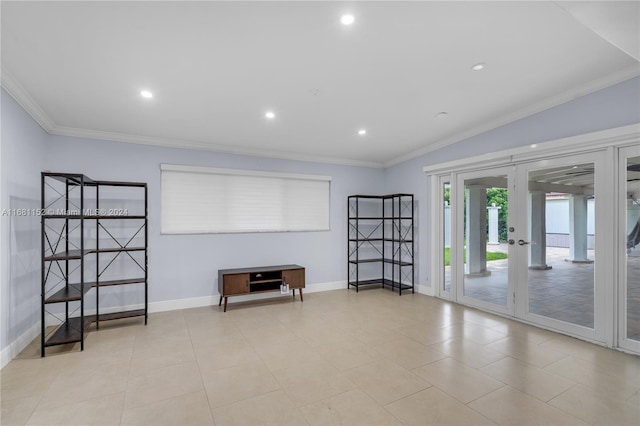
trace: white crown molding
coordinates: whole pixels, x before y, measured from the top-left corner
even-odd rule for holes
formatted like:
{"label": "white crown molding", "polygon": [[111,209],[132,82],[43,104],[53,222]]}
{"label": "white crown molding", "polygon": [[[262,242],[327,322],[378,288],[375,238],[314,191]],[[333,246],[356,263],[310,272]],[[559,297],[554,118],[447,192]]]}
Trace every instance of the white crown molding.
{"label": "white crown molding", "polygon": [[46,114],[29,93],[6,69],[2,68],[1,71],[1,78],[0,83],[7,93],[13,97],[16,101],[46,132],[50,133],[50,130],[55,127],[53,120]]}
{"label": "white crown molding", "polygon": [[385,168],[391,167],[396,165],[419,157],[428,153],[489,131],[562,104],[605,88],[612,86],[640,75],[640,66],[634,65],[618,72],[590,82],[584,85],[516,111],[491,121],[487,123],[453,135],[405,155],[399,156],[383,164]]}
{"label": "white crown molding", "polygon": [[55,135],[129,143],[174,148],[207,151],[239,155],[319,163],[326,163],[338,165],[372,168],[384,168],[383,164],[381,163],[330,157],[315,156],[311,155],[270,150],[237,147],[226,145],[187,140],[182,140],[108,132],[59,126],[55,126],[47,132]]}
{"label": "white crown molding", "polygon": [[479,126],[460,132],[415,151],[402,155],[383,163],[355,160],[333,157],[326,157],[262,149],[246,148],[188,140],[171,139],[127,134],[61,126],[57,126],[53,121],[40,107],[24,87],[3,68],[1,85],[36,122],[49,134],[63,136],[120,142],[162,147],[217,152],[238,155],[349,166],[371,168],[388,168],[419,157],[436,150],[453,144],[562,104],[579,97],[586,95],[640,75],[640,70],[636,64],[618,72],[563,93]]}
{"label": "white crown molding", "polygon": [[551,156],[556,157],[573,154],[578,146],[581,152],[586,152],[600,150],[609,146],[637,145],[640,141],[640,123],[621,127],[544,142],[535,144],[535,148],[529,145],[458,160],[423,167],[423,172],[429,175],[440,175],[454,171],[459,172],[479,168],[477,167],[487,168],[512,164],[514,162],[523,162]]}
{"label": "white crown molding", "polygon": [[101,131],[61,126],[57,126],[51,118],[46,114],[29,93],[6,69],[2,69],[1,85],[12,98],[49,134],[63,136],[111,141],[163,147],[218,152],[239,155],[319,163],[324,163],[348,166],[372,168],[383,168],[383,163],[347,159],[334,157],[327,157],[260,149],[245,148],[187,140],[172,139]]}

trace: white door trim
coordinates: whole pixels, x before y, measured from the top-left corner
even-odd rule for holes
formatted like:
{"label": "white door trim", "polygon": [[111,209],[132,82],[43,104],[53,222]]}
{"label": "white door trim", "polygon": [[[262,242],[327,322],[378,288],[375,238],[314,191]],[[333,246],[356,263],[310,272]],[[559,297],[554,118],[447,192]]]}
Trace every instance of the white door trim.
{"label": "white door trim", "polygon": [[627,215],[627,187],[626,158],[640,155],[640,145],[632,147],[628,147],[619,149],[615,159],[619,165],[618,170],[615,205],[617,206],[617,221],[615,237],[615,242],[617,257],[617,273],[618,290],[616,295],[617,303],[616,317],[618,326],[615,335],[617,339],[617,346],[625,350],[637,353],[640,353],[640,341],[629,339],[627,337],[627,263],[626,245],[627,237],[626,229]]}
{"label": "white door trim", "polygon": [[[445,277],[444,264],[444,245],[445,241],[444,234],[444,196],[443,185],[446,183],[452,184],[452,175],[446,175],[444,176],[434,177],[431,181],[432,186],[431,191],[437,194],[438,203],[431,203],[431,234],[433,239],[437,240],[436,245],[438,248],[433,254],[436,260],[432,265],[431,281],[433,285],[434,294],[443,299],[451,301],[454,300],[452,292],[443,290],[443,282]],[[450,226],[450,241],[455,241],[455,229]],[[455,193],[453,190],[453,185],[451,185],[450,200],[455,198]],[[451,225],[454,215],[454,211],[450,210],[451,215],[450,220]],[[450,262],[453,264],[451,257],[455,254],[450,251]],[[450,276],[452,280],[454,271],[450,270]]]}

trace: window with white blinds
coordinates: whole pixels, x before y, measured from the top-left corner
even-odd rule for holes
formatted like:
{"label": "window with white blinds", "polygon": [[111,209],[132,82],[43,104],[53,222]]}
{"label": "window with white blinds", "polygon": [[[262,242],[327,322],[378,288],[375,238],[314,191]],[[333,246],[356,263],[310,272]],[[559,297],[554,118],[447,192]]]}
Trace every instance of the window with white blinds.
{"label": "window with white blinds", "polygon": [[279,173],[161,164],[161,233],[169,234],[304,231],[329,230],[330,177],[313,175]]}

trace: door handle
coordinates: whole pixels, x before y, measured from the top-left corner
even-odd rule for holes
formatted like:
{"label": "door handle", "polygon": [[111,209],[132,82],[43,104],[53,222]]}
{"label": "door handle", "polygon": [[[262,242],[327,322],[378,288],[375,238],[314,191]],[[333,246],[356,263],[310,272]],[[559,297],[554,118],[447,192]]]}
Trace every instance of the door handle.
{"label": "door handle", "polygon": [[521,238],[519,241],[518,239],[518,244],[521,246],[528,244],[530,244],[530,242],[522,240]]}

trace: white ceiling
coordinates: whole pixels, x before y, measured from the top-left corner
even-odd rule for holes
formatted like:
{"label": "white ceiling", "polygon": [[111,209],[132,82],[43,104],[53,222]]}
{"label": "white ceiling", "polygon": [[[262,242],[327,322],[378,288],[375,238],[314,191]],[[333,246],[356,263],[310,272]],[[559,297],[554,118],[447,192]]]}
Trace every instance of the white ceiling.
{"label": "white ceiling", "polygon": [[[267,2],[1,2],[2,85],[49,133],[141,143],[370,166],[389,166],[640,74],[640,2]],[[339,17],[347,12],[356,16],[354,25],[342,26]],[[154,99],[144,99],[138,94],[143,88],[153,91]],[[478,61],[488,64],[483,72],[470,70]],[[273,121],[263,117],[269,108],[277,114]],[[449,114],[444,120],[433,117],[444,110]],[[356,133],[366,127],[365,137]]]}

